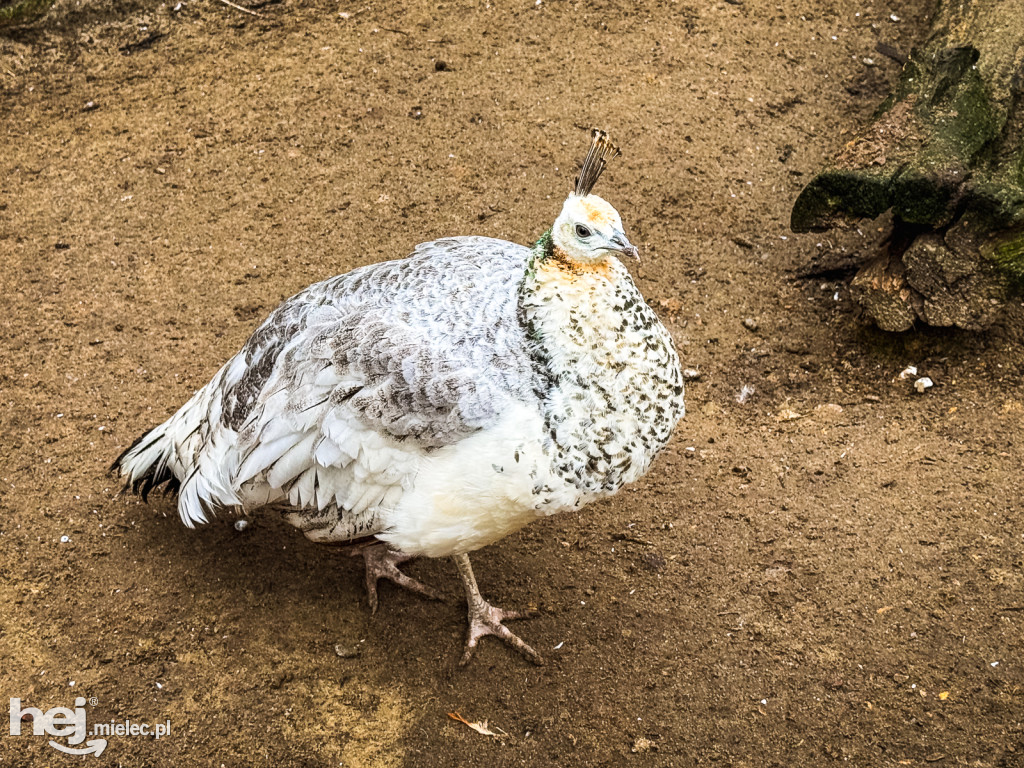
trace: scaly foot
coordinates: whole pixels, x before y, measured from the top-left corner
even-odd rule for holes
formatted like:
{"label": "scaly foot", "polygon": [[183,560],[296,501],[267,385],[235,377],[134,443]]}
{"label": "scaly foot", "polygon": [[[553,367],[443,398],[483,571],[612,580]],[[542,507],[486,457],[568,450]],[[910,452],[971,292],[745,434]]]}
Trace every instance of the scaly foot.
{"label": "scaly foot", "polygon": [[471,660],[479,639],[487,635],[493,635],[499,637],[537,665],[543,665],[543,659],[533,648],[503,625],[503,621],[532,617],[532,613],[505,610],[493,606],[483,600],[469,607],[469,629],[465,650],[460,663],[463,667]]}
{"label": "scaly foot", "polygon": [[493,635],[498,637],[536,664],[540,665],[544,663],[542,657],[530,646],[504,626],[503,621],[533,617],[533,612],[508,611],[493,606],[481,597],[467,554],[454,556],[466,589],[467,596],[469,627],[465,650],[460,663],[463,667],[471,660],[479,639],[487,635]]}
{"label": "scaly foot", "polygon": [[385,578],[402,587],[431,599],[443,600],[434,590],[401,572],[397,567],[415,556],[388,549],[386,545],[380,542],[358,546],[351,556],[362,556],[365,563],[365,582],[371,613],[375,613],[378,606],[377,583],[380,578]]}

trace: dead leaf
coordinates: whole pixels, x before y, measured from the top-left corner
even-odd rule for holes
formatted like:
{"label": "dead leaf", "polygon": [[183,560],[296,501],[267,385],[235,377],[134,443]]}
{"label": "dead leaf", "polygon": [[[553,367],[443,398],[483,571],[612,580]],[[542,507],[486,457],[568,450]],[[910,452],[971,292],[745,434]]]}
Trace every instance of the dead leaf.
{"label": "dead leaf", "polygon": [[777,413],[776,420],[780,422],[790,421],[802,418],[804,416],[788,408],[783,408]]}
{"label": "dead leaf", "polygon": [[840,405],[833,403],[819,404],[814,409],[815,416],[826,418],[835,418],[839,416],[843,413],[843,409]]}
{"label": "dead leaf", "polygon": [[489,729],[487,720],[476,722],[471,722],[462,717],[459,713],[449,712],[448,717],[466,725],[475,731],[483,735],[498,738],[509,735],[498,727],[498,733]]}

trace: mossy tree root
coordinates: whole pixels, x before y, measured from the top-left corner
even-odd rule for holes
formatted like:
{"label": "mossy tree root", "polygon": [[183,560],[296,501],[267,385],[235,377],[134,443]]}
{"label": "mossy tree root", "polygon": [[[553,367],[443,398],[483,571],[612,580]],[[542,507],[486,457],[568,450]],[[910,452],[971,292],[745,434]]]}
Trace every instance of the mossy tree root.
{"label": "mossy tree root", "polygon": [[979,329],[992,323],[1011,289],[1024,283],[1024,25],[1024,3],[995,0],[940,0],[926,44],[908,58],[894,92],[881,104],[872,122],[852,141],[803,190],[793,205],[791,227],[798,232],[848,227],[892,209],[894,229],[885,248],[860,270],[852,285],[854,295],[878,325],[887,330],[906,330],[919,322]]}

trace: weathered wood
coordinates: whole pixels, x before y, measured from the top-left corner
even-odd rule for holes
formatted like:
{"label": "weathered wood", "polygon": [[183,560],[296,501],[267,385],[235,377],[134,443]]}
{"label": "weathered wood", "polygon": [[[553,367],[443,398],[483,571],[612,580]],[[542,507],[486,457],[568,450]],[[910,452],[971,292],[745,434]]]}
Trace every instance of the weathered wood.
{"label": "weathered wood", "polygon": [[811,180],[793,205],[791,227],[798,232],[849,226],[892,209],[894,231],[885,249],[864,267],[852,283],[854,295],[881,328],[903,331],[918,322],[978,329],[992,323],[1011,288],[1024,279],[1024,105],[1024,0],[940,0],[926,44],[909,56],[895,90],[879,108],[872,123],[841,150],[828,167]]}

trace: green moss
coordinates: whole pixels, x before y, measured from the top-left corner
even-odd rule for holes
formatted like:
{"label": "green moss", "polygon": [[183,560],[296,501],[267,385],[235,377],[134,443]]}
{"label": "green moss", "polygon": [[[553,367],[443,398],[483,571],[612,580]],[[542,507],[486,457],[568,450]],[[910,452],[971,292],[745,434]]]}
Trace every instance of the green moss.
{"label": "green moss", "polygon": [[936,104],[931,117],[933,124],[933,141],[942,145],[969,162],[991,141],[999,136],[1006,112],[996,110],[977,69],[970,69],[952,90],[949,102]]}
{"label": "green moss", "polygon": [[860,169],[856,170],[830,169],[818,175],[802,191],[794,203],[791,216],[791,227],[794,232],[819,231],[841,224],[851,223],[862,218],[874,218],[883,213],[891,206],[890,187],[892,172],[888,170]]}
{"label": "green moss", "polygon": [[1024,226],[1024,185],[1016,182],[1008,172],[986,179],[973,181],[971,185],[970,203],[968,209],[974,222],[978,222],[980,228],[985,231],[992,232]]}
{"label": "green moss", "polygon": [[0,29],[29,23],[43,16],[52,4],[54,0],[17,0],[10,4],[5,4],[0,0]]}
{"label": "green moss", "polygon": [[1014,279],[1017,283],[1019,288],[1024,286],[1024,231],[1018,230],[1011,233],[1004,233],[990,250],[985,248],[987,257],[1002,271]]}

